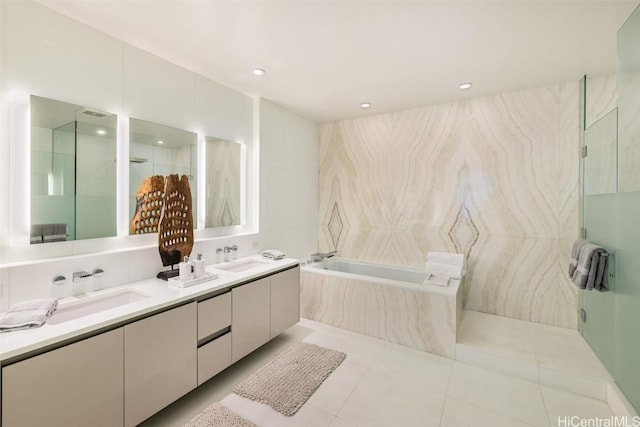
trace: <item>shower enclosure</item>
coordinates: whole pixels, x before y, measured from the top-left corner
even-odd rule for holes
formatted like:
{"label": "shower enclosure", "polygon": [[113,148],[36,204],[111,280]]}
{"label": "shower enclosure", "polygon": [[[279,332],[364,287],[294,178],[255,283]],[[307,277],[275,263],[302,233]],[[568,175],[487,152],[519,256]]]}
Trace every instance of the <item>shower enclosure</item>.
{"label": "shower enclosure", "polygon": [[581,90],[581,149],[581,224],[583,237],[610,250],[609,292],[580,291],[580,330],[636,410],[640,410],[640,334],[637,329],[640,324],[640,232],[640,128],[640,52],[637,48],[637,42],[640,38],[640,9],[636,8],[618,33],[617,108],[602,117],[593,124],[587,123],[584,111],[590,100],[587,77],[582,81]]}

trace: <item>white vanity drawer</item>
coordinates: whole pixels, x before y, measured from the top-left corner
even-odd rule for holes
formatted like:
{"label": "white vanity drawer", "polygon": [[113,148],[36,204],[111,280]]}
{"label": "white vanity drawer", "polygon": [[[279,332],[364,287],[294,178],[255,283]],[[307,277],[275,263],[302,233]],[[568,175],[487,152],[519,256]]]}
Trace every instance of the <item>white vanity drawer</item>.
{"label": "white vanity drawer", "polygon": [[231,333],[228,333],[198,348],[198,385],[200,385],[227,367],[231,365]]}
{"label": "white vanity drawer", "polygon": [[198,341],[231,325],[231,292],[226,293],[198,303]]}

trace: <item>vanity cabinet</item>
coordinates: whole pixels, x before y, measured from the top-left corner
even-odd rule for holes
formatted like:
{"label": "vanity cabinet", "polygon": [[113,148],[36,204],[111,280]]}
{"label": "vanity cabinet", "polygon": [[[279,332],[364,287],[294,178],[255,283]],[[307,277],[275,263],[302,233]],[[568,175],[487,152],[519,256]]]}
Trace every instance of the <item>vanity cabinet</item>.
{"label": "vanity cabinet", "polygon": [[123,328],[120,328],[38,355],[2,368],[2,427],[27,426],[101,426],[110,427],[123,425]]}
{"label": "vanity cabinet", "polygon": [[300,269],[296,267],[273,275],[254,282],[237,287],[232,290],[232,359],[234,363],[299,321],[300,305],[299,285]]}
{"label": "vanity cabinet", "polygon": [[2,427],[27,426],[133,426],[142,422],[299,321],[299,266],[263,278],[217,291],[224,293],[202,300],[197,297],[183,305],[166,309],[94,336],[17,361],[1,368],[2,400],[0,415]]}
{"label": "vanity cabinet", "polygon": [[273,338],[283,332],[290,327],[299,322],[300,318],[300,269],[298,267],[273,275],[270,279],[270,309],[271,313],[270,326],[270,338]]}
{"label": "vanity cabinet", "polygon": [[232,320],[232,311],[231,292],[226,293],[203,301],[198,303],[198,348],[197,352],[198,364],[198,386],[232,364],[231,326]]}
{"label": "vanity cabinet", "polygon": [[152,316],[124,326],[124,416],[125,426],[135,426],[190,391],[197,386],[197,302],[187,304]]}
{"label": "vanity cabinet", "polygon": [[232,289],[232,359],[234,363],[270,340],[270,278],[268,277]]}

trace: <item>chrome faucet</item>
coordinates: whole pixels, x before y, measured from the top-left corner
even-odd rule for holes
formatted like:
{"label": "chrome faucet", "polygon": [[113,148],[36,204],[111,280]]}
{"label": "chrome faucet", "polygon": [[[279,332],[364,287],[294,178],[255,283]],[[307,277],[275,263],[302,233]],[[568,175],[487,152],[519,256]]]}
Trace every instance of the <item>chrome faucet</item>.
{"label": "chrome faucet", "polygon": [[323,261],[336,255],[337,254],[337,250],[336,250],[325,253],[315,253],[311,255],[311,261],[314,262],[318,262]]}

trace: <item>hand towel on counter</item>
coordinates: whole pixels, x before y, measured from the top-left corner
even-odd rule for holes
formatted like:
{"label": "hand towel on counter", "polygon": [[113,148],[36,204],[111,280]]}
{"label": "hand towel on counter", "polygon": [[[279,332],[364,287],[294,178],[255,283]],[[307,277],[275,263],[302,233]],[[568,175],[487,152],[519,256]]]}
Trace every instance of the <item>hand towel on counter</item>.
{"label": "hand towel on counter", "polygon": [[432,274],[438,276],[444,276],[455,279],[461,279],[464,275],[465,271],[463,266],[459,266],[448,264],[438,263],[430,261],[427,261],[425,265],[425,273]]}
{"label": "hand towel on counter", "polygon": [[425,270],[428,272],[432,272],[438,275],[445,274],[454,279],[460,279],[465,275],[466,269],[466,263],[464,254],[445,252],[427,252],[427,261],[425,264]]}
{"label": "hand towel on counter", "polygon": [[0,316],[0,332],[14,330],[32,328],[42,326],[51,316],[57,308],[58,302],[56,298],[46,298],[27,301],[15,304],[4,314]]}
{"label": "hand towel on counter", "polygon": [[588,243],[586,240],[578,240],[573,242],[571,253],[571,258],[568,273],[570,278],[572,278],[578,265],[580,253],[581,248]]}
{"label": "hand towel on counter", "polygon": [[590,243],[586,243],[579,248],[578,263],[571,277],[572,282],[580,289],[592,290],[594,289],[603,292],[608,290],[608,253],[604,248]]}

